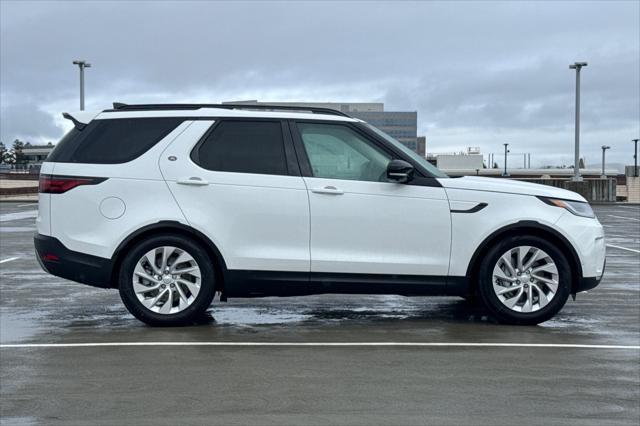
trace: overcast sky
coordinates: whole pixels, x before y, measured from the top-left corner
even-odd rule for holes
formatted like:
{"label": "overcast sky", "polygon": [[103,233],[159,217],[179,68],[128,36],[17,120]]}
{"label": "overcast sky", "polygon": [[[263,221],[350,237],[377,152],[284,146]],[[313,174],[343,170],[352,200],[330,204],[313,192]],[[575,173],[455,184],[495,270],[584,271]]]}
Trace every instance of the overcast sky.
{"label": "overcast sky", "polygon": [[78,109],[78,70],[70,63],[75,59],[86,59],[94,66],[86,72],[87,109],[105,109],[113,102],[218,102],[226,100],[384,102],[387,110],[418,110],[418,133],[426,135],[428,152],[447,152],[479,145],[484,153],[501,152],[503,142],[510,142],[512,153],[532,152],[532,163],[572,163],[575,73],[567,66],[577,60],[590,63],[582,74],[582,143],[588,166],[599,166],[601,144],[611,145],[610,161],[632,164],[632,139],[640,136],[640,1],[567,2],[289,2],[217,2],[195,1],[37,2],[0,0],[1,35],[0,39],[1,139],[9,145],[16,137],[34,143],[58,140],[68,126],[59,113]]}

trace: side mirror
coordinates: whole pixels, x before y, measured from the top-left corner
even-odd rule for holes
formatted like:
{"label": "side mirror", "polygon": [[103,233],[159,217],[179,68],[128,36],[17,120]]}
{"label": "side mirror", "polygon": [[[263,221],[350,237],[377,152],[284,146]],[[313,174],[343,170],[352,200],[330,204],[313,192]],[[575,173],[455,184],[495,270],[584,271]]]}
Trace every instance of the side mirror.
{"label": "side mirror", "polygon": [[403,183],[407,183],[413,179],[414,167],[410,164],[403,160],[395,159],[390,161],[387,167],[387,178],[390,182]]}

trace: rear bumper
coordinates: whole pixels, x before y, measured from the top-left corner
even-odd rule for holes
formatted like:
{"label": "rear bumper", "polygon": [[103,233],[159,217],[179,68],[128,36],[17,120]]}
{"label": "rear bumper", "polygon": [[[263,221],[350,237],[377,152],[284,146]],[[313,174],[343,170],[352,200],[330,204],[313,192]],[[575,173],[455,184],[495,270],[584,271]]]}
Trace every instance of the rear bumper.
{"label": "rear bumper", "polygon": [[39,234],[34,235],[34,244],[37,258],[39,263],[44,270],[50,274],[77,282],[97,287],[106,288],[112,287],[112,260],[77,252],[68,249],[56,238]]}

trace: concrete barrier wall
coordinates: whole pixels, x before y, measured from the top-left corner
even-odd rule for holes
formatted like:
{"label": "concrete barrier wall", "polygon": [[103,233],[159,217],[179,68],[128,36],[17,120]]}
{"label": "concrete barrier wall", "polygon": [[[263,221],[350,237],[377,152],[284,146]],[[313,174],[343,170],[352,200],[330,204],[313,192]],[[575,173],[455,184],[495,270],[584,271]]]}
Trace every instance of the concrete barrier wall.
{"label": "concrete barrier wall", "polygon": [[627,201],[633,203],[640,203],[640,177],[627,176]]}
{"label": "concrete barrier wall", "polygon": [[608,178],[606,179],[586,179],[580,182],[576,182],[566,179],[519,179],[525,181],[557,187],[573,191],[578,193],[584,197],[590,202],[616,202],[616,178]]}
{"label": "concrete barrier wall", "polygon": [[0,195],[16,195],[37,194],[38,192],[38,188],[37,186],[35,187],[20,187],[4,188],[0,188]]}

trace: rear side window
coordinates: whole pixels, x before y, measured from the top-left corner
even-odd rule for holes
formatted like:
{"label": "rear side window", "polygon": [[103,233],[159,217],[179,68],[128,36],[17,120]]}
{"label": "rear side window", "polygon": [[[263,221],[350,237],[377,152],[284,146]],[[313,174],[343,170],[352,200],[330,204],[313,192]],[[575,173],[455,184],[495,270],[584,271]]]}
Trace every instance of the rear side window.
{"label": "rear side window", "polygon": [[203,168],[214,171],[263,174],[288,175],[281,122],[277,121],[223,121],[218,123],[204,141],[195,148],[192,154],[192,159]]}
{"label": "rear side window", "polygon": [[160,118],[140,118],[95,120],[89,123],[83,130],[73,129],[60,140],[46,161],[53,162],[105,164],[124,163],[133,160],[141,155],[166,136],[182,122],[185,118]]}

